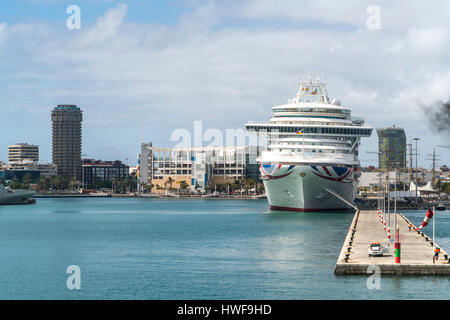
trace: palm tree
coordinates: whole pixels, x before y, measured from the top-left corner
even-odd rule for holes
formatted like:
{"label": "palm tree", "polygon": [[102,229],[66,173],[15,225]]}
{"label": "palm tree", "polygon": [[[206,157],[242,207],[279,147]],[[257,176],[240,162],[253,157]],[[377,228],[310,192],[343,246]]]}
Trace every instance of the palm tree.
{"label": "palm tree", "polygon": [[27,189],[29,188],[31,181],[32,183],[33,178],[31,174],[29,173],[25,174],[22,178],[22,188]]}
{"label": "palm tree", "polygon": [[50,178],[45,176],[41,176],[38,181],[37,185],[37,189],[41,191],[47,191],[49,190],[51,185],[50,180]]}
{"label": "palm tree", "polygon": [[167,185],[169,185],[169,191],[173,190],[172,189],[172,186],[174,182],[175,181],[171,178],[173,177],[169,177],[164,183],[164,187],[166,190],[167,192]]}
{"label": "palm tree", "polygon": [[146,184],[145,187],[144,187],[147,192],[149,192],[150,190],[150,193],[155,186],[154,184]]}
{"label": "palm tree", "polygon": [[187,181],[183,180],[179,182],[180,187],[183,191],[184,193],[185,191],[188,187],[189,185],[185,182]]}
{"label": "palm tree", "polygon": [[9,185],[11,189],[20,189],[22,185],[20,181],[16,176],[15,178],[10,181]]}
{"label": "palm tree", "polygon": [[73,191],[79,187],[79,182],[73,177],[71,177],[68,184],[69,184],[71,191]]}
{"label": "palm tree", "polygon": [[169,177],[167,181],[169,185],[169,188],[172,188],[172,184],[174,183],[174,179],[171,178],[173,177]]}
{"label": "palm tree", "polygon": [[446,193],[450,195],[450,183],[445,183],[444,186],[445,184],[445,189],[444,189]]}
{"label": "palm tree", "polygon": [[62,177],[58,175],[55,175],[50,178],[50,182],[52,187],[52,189],[60,191],[66,189],[65,179]]}

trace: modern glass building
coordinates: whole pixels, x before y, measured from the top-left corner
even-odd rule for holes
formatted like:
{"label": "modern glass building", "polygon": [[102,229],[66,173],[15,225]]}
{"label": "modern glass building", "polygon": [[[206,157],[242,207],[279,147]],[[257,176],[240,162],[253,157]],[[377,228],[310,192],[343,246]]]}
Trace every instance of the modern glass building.
{"label": "modern glass building", "polygon": [[392,127],[382,128],[378,128],[377,131],[379,147],[379,169],[406,168],[406,136],[403,128],[394,126]]}
{"label": "modern glass building", "polygon": [[81,182],[82,178],[81,149],[82,110],[75,105],[59,105],[53,109],[51,114],[52,124],[52,158],[53,162],[57,167],[57,174],[63,176],[73,178]]}
{"label": "modern glass building", "polygon": [[203,192],[207,185],[220,184],[246,178],[244,177],[259,179],[259,166],[256,162],[257,150],[256,146],[219,146],[180,148],[163,148],[153,147],[151,143],[142,143],[139,158],[139,168],[138,172],[140,185],[152,184],[157,185],[165,189],[170,178],[172,187],[177,187],[181,181],[185,181],[194,191],[197,185]]}
{"label": "modern glass building", "polygon": [[129,166],[125,164],[118,160],[112,161],[106,161],[90,159],[83,159],[83,165],[82,163],[83,173],[83,181],[84,187],[88,187],[93,184],[100,183],[106,181],[111,182],[116,179],[127,178],[129,175]]}

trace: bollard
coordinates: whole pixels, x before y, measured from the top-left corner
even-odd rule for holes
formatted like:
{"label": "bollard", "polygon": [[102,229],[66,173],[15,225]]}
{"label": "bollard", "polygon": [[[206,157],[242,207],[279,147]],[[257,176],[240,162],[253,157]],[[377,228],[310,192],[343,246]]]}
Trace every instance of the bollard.
{"label": "bollard", "polygon": [[399,241],[399,227],[397,224],[396,235],[396,242],[394,243],[394,247],[395,263],[401,263],[401,245]]}
{"label": "bollard", "polygon": [[399,242],[395,242],[397,243],[394,243],[395,262],[396,263],[400,263],[401,261],[401,246]]}

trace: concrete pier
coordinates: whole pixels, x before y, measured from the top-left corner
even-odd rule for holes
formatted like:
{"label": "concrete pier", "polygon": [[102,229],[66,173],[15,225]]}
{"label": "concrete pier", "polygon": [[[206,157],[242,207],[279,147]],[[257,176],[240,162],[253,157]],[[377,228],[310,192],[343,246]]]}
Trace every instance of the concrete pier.
{"label": "concrete pier", "polygon": [[[341,275],[372,274],[373,270],[367,268],[374,265],[379,267],[381,274],[396,275],[450,275],[450,258],[447,252],[443,248],[439,246],[441,250],[438,261],[433,264],[433,248],[432,239],[421,231],[415,231],[416,227],[401,213],[397,213],[397,222],[400,231],[401,253],[401,263],[397,264],[395,262],[393,238],[395,238],[394,214],[391,214],[391,241],[390,241],[376,210],[357,210],[355,214],[335,267],[335,275]],[[383,256],[373,257],[368,257],[368,250],[369,244],[378,240],[385,247],[390,248]],[[432,233],[432,221],[426,228],[426,231]],[[412,224],[413,228],[409,232],[408,224]],[[387,224],[387,215],[385,219]]]}

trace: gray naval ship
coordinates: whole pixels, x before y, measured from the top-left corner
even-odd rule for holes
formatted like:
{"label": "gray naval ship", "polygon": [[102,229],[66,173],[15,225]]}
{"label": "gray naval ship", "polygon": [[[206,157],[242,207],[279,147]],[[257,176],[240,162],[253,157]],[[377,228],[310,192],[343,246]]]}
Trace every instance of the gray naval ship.
{"label": "gray naval ship", "polygon": [[36,200],[31,198],[34,193],[33,191],[23,190],[21,189],[13,190],[8,187],[6,187],[2,184],[0,184],[0,205],[13,204],[25,204],[34,203],[35,201]]}

